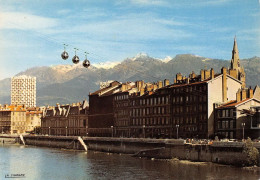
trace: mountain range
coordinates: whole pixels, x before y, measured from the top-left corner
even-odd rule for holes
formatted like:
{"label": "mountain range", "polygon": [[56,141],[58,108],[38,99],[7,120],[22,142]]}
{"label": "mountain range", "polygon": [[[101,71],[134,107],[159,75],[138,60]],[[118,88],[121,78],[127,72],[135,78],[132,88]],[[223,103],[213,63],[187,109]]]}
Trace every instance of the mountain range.
{"label": "mountain range", "polygon": [[[127,58],[121,62],[105,64],[95,64],[86,69],[80,63],[76,65],[64,65],[37,67],[31,68],[23,72],[18,73],[17,75],[24,75],[35,76],[37,79],[37,106],[48,105],[55,105],[56,103],[65,104],[69,104],[87,99],[90,92],[93,92],[99,89],[99,83],[105,81],[112,80],[116,80],[120,82],[143,80],[146,82],[155,82],[160,80],[169,79],[172,84],[176,74],[176,73],[180,72],[184,75],[188,76],[189,73],[193,71],[197,74],[199,74],[200,70],[205,68],[207,69],[214,68],[215,72],[220,72],[221,67],[230,67],[230,61],[217,59],[212,59],[189,54],[185,54],[177,55],[173,58],[169,57],[163,60],[151,57],[146,54],[139,54],[132,58]],[[254,86],[260,83],[260,57],[254,57],[247,59],[241,59],[240,61],[242,66],[244,66],[246,74],[246,80],[247,86]],[[10,86],[11,78],[0,80],[0,104],[10,104]]]}

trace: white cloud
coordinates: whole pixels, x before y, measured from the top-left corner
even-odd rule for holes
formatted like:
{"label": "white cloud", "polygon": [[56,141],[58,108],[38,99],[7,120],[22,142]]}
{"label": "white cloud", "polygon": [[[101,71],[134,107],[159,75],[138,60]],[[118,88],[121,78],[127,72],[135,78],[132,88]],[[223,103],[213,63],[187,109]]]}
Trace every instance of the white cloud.
{"label": "white cloud", "polygon": [[53,27],[57,25],[57,20],[52,18],[48,18],[30,14],[21,12],[0,12],[0,18],[1,16],[0,23],[0,29],[34,29],[32,30],[39,29],[44,29]]}
{"label": "white cloud", "polygon": [[59,30],[65,32],[70,33],[84,33],[85,37],[89,36],[89,39],[94,39],[100,41],[125,42],[123,43],[138,42],[143,43],[144,40],[157,40],[180,39],[190,37],[193,35],[178,27],[186,24],[180,21],[157,18],[154,14],[148,13],[146,14],[130,14],[123,16],[110,19],[103,21],[88,22],[75,25],[69,28],[63,28]]}

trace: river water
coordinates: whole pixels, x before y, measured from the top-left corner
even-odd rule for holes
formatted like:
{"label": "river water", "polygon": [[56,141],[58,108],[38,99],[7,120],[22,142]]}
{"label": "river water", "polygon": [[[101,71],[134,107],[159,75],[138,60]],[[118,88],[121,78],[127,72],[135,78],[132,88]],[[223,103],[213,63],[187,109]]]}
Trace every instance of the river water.
{"label": "river water", "polygon": [[90,151],[86,152],[80,151],[53,149],[31,146],[9,145],[0,145],[0,179],[10,179],[7,177],[16,177],[11,179],[53,180],[51,179],[70,180],[107,179],[182,179],[180,180],[191,179],[228,179],[226,180],[236,179],[243,180],[260,179],[260,175],[259,172],[228,166],[218,165],[211,163],[195,163],[186,161],[170,160],[152,160],[148,159],[131,157],[130,155],[118,154],[112,154]]}

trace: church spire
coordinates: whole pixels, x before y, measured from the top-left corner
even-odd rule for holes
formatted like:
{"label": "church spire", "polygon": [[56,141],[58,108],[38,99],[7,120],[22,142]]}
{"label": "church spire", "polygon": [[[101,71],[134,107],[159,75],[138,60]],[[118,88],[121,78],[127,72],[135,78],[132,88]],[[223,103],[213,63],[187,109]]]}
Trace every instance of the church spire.
{"label": "church spire", "polygon": [[236,37],[235,35],[233,49],[232,53],[231,68],[232,69],[238,69],[240,66],[239,54],[236,38]]}
{"label": "church spire", "polygon": [[229,69],[229,74],[233,77],[241,81],[242,83],[242,87],[245,88],[245,81],[246,75],[244,69],[240,64],[239,54],[236,38],[236,37],[235,35],[233,48],[232,52],[231,67],[230,71]]}

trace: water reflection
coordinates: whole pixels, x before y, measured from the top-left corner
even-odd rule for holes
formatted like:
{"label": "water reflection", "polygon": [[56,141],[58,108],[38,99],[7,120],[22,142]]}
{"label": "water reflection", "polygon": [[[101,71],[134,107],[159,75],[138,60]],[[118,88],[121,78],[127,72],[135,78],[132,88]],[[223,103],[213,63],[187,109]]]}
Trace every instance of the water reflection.
{"label": "water reflection", "polygon": [[163,160],[153,160],[137,158],[122,154],[110,154],[90,151],[87,153],[80,151],[61,150],[27,146],[20,148],[22,146],[0,146],[0,179],[4,179],[4,175],[8,173],[11,174],[21,173],[26,175],[26,179],[69,179],[73,180],[84,179],[243,179],[257,179],[260,177],[259,173],[238,168],[208,163],[194,163],[186,161],[179,161],[173,160],[169,161]]}

